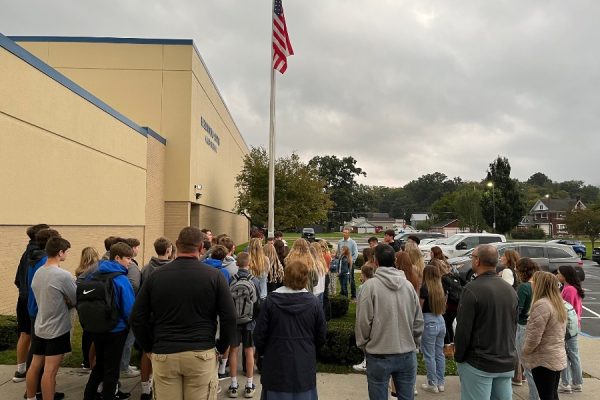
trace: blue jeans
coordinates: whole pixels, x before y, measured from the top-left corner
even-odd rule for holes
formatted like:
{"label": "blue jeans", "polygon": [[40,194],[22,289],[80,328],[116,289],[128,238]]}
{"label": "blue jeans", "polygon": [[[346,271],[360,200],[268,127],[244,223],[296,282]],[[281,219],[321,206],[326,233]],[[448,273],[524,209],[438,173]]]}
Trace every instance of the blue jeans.
{"label": "blue jeans", "polygon": [[416,352],[410,352],[408,353],[400,354],[378,355],[366,354],[368,390],[370,400],[388,400],[388,386],[391,375],[395,385],[398,399],[407,400],[414,400],[414,388],[416,380],[417,366]]}
{"label": "blue jeans", "polygon": [[561,373],[561,381],[563,385],[567,385],[571,384],[576,385],[582,385],[583,382],[582,377],[582,373],[580,360],[578,348],[578,335],[574,336],[569,339],[565,340],[565,344],[567,356],[567,366]]}
{"label": "blue jeans", "polygon": [[130,365],[132,348],[135,341],[135,338],[131,329],[129,332],[125,341],[125,345],[124,345],[121,357],[120,366],[120,371],[124,371],[128,370],[129,365]]}
{"label": "blue jeans", "polygon": [[[539,397],[536,386],[534,382],[532,373],[530,369],[523,367],[524,371],[524,374],[526,378],[529,392],[529,400],[538,400]],[[526,325],[517,324],[516,337],[516,349],[519,360],[523,359],[522,358],[522,350],[525,333]]]}
{"label": "blue jeans", "polygon": [[424,331],[422,337],[421,346],[427,371],[427,378],[429,385],[436,385],[434,386],[444,385],[445,364],[444,347],[444,339],[446,332],[446,326],[442,315],[435,315],[431,313],[424,313]]}
{"label": "blue jeans", "polygon": [[513,370],[507,372],[497,373],[490,373],[482,371],[473,367],[467,363],[457,363],[461,387],[461,400],[512,400],[512,386],[511,382],[514,372]]}
{"label": "blue jeans", "polygon": [[339,276],[340,288],[340,295],[346,297],[348,297],[348,281],[349,275],[347,274],[342,274]]}

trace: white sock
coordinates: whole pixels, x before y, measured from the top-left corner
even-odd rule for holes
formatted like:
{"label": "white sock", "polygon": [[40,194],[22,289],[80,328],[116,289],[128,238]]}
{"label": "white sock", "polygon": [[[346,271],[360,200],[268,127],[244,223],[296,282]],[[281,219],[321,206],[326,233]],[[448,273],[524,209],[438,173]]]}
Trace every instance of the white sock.
{"label": "white sock", "polygon": [[236,387],[238,386],[237,377],[236,375],[235,377],[231,377],[231,386]]}
{"label": "white sock", "polygon": [[27,400],[36,400],[36,396],[34,396],[30,398],[27,398]]}
{"label": "white sock", "polygon": [[152,386],[151,387],[151,382],[150,380],[146,382],[141,382],[141,387],[143,395],[144,394],[150,394]]}
{"label": "white sock", "polygon": [[218,372],[220,374],[225,374],[225,370],[226,366],[227,358],[224,358],[220,360],[220,362]]}
{"label": "white sock", "polygon": [[97,393],[102,393],[103,391],[103,382],[100,382],[99,387],[98,385]]}
{"label": "white sock", "polygon": [[246,386],[248,387],[252,387],[253,385],[253,377],[248,377],[247,380]]}
{"label": "white sock", "polygon": [[17,372],[21,373],[25,373],[26,371],[26,363],[20,363],[18,364],[17,365]]}

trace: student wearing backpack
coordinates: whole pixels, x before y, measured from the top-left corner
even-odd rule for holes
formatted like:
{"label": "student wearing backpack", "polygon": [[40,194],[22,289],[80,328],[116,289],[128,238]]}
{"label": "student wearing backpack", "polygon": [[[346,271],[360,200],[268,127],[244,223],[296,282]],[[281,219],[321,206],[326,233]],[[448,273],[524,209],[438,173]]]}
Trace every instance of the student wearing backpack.
{"label": "student wearing backpack", "polygon": [[253,382],[254,358],[254,350],[253,331],[256,324],[255,319],[259,311],[259,305],[260,299],[258,294],[260,290],[260,284],[258,279],[251,274],[248,268],[249,267],[250,257],[248,253],[240,253],[237,260],[238,268],[238,273],[233,276],[230,288],[236,309],[237,335],[231,347],[229,354],[229,361],[231,381],[228,391],[229,398],[237,398],[239,395],[239,389],[237,378],[237,364],[240,342],[242,345],[245,358],[246,384],[244,388],[243,395],[247,399],[253,397],[255,390],[255,385]]}
{"label": "student wearing backpack", "polygon": [[[103,383],[102,395],[104,400],[113,400],[117,392],[117,384],[119,377],[121,357],[129,329],[128,322],[135,298],[133,288],[127,276],[127,272],[133,256],[133,250],[127,243],[119,242],[110,247],[110,260],[100,261],[96,273],[90,275],[78,285],[77,296],[78,305],[77,309],[83,328],[91,332],[96,352],[96,363],[93,368],[84,391],[84,400],[95,400],[99,383]],[[107,317],[101,319],[102,314]]]}
{"label": "student wearing backpack", "polygon": [[31,348],[33,359],[27,374],[27,400],[35,400],[40,370],[44,367],[41,384],[43,398],[54,399],[56,383],[56,376],[65,353],[71,352],[70,338],[71,322],[69,309],[76,304],[75,283],[70,273],[60,268],[60,263],[66,259],[70,244],[67,240],[60,237],[54,237],[49,239],[45,247],[47,255],[47,261],[37,272],[33,278],[31,288],[39,302],[39,307],[35,322],[34,333],[32,339]]}
{"label": "student wearing backpack", "polygon": [[231,277],[229,271],[223,266],[223,262],[228,252],[224,246],[220,245],[216,245],[211,248],[211,253],[209,257],[204,259],[202,262],[215,268],[221,272],[226,279],[228,283],[231,281]]}
{"label": "student wearing backpack", "polygon": [[[563,285],[561,295],[564,301],[573,309],[576,316],[576,325],[566,332],[565,343],[567,354],[567,367],[561,373],[561,384],[557,390],[561,393],[581,392],[583,383],[581,366],[578,348],[578,331],[580,324],[582,309],[582,300],[585,295],[576,272],[572,266],[563,265],[559,267],[557,277]],[[569,318],[569,326],[572,326],[571,318]],[[569,317],[573,314],[568,312]]]}

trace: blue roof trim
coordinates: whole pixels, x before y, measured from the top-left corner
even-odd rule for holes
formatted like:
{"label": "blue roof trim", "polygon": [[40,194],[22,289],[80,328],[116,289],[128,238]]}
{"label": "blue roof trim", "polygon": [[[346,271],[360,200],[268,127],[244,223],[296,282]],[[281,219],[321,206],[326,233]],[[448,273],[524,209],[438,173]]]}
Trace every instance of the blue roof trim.
{"label": "blue roof trim", "polygon": [[[41,60],[18,45],[12,40],[0,33],[0,46],[11,53],[73,92],[96,106],[144,136],[148,136],[148,130],[140,126],[80,86],[45,63]],[[166,140],[153,131],[152,135],[165,144]],[[33,41],[41,41],[39,40],[30,40]]]}
{"label": "blue roof trim", "polygon": [[125,43],[131,44],[176,45],[192,45],[193,41],[190,39],[156,39],[134,38],[97,37],[74,37],[52,36],[8,36],[8,38],[14,41],[29,42],[57,42],[70,43],[68,42],[77,43],[116,43],[121,44]]}
{"label": "blue roof trim", "polygon": [[150,136],[154,138],[164,145],[166,145],[167,140],[149,127],[143,127],[143,129],[147,132],[147,136]]}

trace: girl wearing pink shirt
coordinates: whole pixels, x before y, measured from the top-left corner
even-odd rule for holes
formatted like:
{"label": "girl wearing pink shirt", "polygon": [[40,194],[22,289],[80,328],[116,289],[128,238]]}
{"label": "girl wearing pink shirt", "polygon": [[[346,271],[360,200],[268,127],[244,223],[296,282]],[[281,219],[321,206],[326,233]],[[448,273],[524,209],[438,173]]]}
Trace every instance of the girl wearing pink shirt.
{"label": "girl wearing pink shirt", "polygon": [[[577,341],[578,337],[576,335],[565,339],[565,343],[568,361],[567,366],[561,373],[561,383],[558,389],[560,393],[582,392],[582,374]],[[581,326],[582,300],[585,295],[576,272],[572,266],[564,266],[558,267],[557,277],[563,285],[561,295],[564,300],[572,305],[578,317],[579,326]]]}

